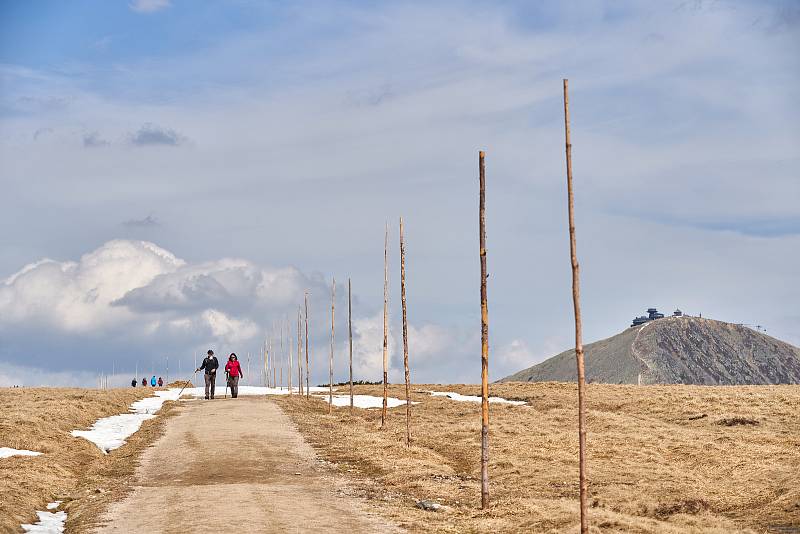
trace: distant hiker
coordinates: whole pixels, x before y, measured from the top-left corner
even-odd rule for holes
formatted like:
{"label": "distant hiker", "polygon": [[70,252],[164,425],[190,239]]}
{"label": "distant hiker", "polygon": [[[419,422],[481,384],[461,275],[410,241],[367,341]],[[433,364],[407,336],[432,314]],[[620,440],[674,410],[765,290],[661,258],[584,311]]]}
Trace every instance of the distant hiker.
{"label": "distant hiker", "polygon": [[159,387],[163,387],[163,381],[162,377],[159,377],[157,382],[158,386]]}
{"label": "distant hiker", "polygon": [[243,378],[243,374],[241,368],[238,358],[235,353],[231,353],[228,361],[225,367],[227,378],[227,383],[231,390],[232,398],[238,398],[238,383],[240,378]]}
{"label": "distant hiker", "polygon": [[203,361],[200,367],[195,371],[205,370],[204,379],[205,377],[205,399],[214,399],[215,389],[216,372],[219,366],[217,358],[214,355],[213,350],[207,350],[207,356]]}
{"label": "distant hiker", "polygon": [[131,382],[131,387],[135,388],[136,387],[138,382],[136,378],[133,378]]}
{"label": "distant hiker", "polygon": [[150,383],[151,387],[156,387],[157,383],[157,380],[155,375],[153,375],[150,380]]}
{"label": "distant hiker", "polygon": [[146,378],[142,378],[142,387],[146,387],[147,386],[147,382]]}

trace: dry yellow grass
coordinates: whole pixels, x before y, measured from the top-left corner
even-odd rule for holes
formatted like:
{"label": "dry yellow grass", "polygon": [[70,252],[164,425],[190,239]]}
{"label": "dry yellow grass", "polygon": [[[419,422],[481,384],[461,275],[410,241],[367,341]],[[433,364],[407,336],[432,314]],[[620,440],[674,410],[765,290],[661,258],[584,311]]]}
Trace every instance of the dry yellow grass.
{"label": "dry yellow grass", "polygon": [[[674,532],[797,531],[800,527],[800,419],[800,386],[699,387],[695,386],[622,386],[593,384],[588,386],[588,471],[590,483],[590,519],[593,532]],[[479,470],[480,405],[415,393],[412,418],[414,445],[408,450],[404,444],[404,409],[390,410],[389,430],[379,431],[380,410],[336,409],[331,417],[323,401],[284,397],[278,401],[319,454],[339,471],[353,478],[356,490],[389,517],[412,531],[466,532],[575,532],[578,527],[576,385],[552,383],[525,384],[493,384],[491,394],[528,401],[530,408],[491,404],[491,510],[480,511]],[[428,389],[478,395],[479,386],[415,386],[416,390]],[[449,512],[423,512],[414,506],[416,499],[431,499],[446,505]],[[356,393],[382,395],[380,386],[359,386]],[[402,398],[403,386],[391,386],[390,395]]]}
{"label": "dry yellow grass", "polygon": [[[35,510],[44,510],[47,503],[55,499],[64,500],[68,511],[68,527],[71,531],[82,530],[74,528],[90,519],[82,514],[83,509],[94,510],[96,504],[108,500],[127,473],[132,473],[138,452],[152,440],[163,416],[147,421],[125,446],[105,456],[92,442],[69,435],[71,430],[86,428],[99,418],[126,412],[133,401],[152,395],[152,388],[100,390],[55,388],[0,388],[0,446],[38,451],[45,454],[37,457],[13,457],[0,460],[0,532],[19,532],[21,523],[36,522]],[[95,494],[96,488],[103,488],[104,494]],[[168,405],[161,411],[168,414]]]}

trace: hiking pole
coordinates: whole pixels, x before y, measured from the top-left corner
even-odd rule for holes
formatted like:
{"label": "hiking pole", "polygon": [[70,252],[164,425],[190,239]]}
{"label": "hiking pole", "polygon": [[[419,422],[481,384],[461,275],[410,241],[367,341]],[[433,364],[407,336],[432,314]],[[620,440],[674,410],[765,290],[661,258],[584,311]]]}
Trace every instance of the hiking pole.
{"label": "hiking pole", "polygon": [[178,395],[178,399],[179,399],[182,393],[188,384],[192,381],[194,376],[199,370],[200,369],[196,369],[190,378],[190,380],[189,378],[181,389]]}
{"label": "hiking pole", "polygon": [[226,372],[226,380],[225,393],[225,398],[224,396],[225,400],[227,397],[228,383],[228,379],[229,375],[227,371]]}

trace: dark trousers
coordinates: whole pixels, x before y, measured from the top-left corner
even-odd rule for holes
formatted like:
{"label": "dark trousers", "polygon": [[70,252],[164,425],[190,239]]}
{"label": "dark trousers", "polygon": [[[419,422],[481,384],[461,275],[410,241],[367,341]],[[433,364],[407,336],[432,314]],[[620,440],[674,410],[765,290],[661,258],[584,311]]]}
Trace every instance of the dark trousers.
{"label": "dark trousers", "polygon": [[205,373],[204,377],[205,379],[205,398],[207,399],[209,398],[213,399],[215,394],[215,387],[216,373]]}
{"label": "dark trousers", "polygon": [[230,386],[231,394],[232,398],[238,398],[238,383],[240,377],[236,376],[229,376],[227,381],[229,388]]}

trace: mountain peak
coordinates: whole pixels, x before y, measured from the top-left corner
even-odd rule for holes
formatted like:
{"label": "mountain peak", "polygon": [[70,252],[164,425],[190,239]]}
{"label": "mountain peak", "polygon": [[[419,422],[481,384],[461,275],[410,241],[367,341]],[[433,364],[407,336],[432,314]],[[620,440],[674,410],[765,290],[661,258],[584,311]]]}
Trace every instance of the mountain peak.
{"label": "mountain peak", "polygon": [[[689,384],[712,385],[777,384],[800,384],[800,349],[742,325],[683,315],[674,315],[669,317],[659,317],[633,326],[614,336],[585,346],[586,381],[593,382],[628,384]],[[518,381],[576,381],[575,350],[570,349],[534,366],[504,378],[499,382]]]}

